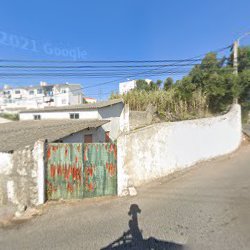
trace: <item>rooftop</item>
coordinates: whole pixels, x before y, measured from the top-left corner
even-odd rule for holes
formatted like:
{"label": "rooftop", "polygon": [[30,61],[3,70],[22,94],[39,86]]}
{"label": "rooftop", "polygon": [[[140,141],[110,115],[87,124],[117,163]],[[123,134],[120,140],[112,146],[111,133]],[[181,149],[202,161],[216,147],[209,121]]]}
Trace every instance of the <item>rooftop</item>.
{"label": "rooftop", "polygon": [[15,87],[9,86],[1,88],[0,87],[0,91],[9,90],[15,90],[24,89],[28,90],[44,88],[49,88],[49,87],[51,88],[55,86],[55,87],[59,88],[70,87],[68,88],[75,87],[81,87],[81,85],[76,83],[64,83],[50,84],[46,83],[46,85],[43,85],[39,84],[41,85],[28,86],[22,85],[24,86],[19,86]]}
{"label": "rooftop", "polygon": [[16,150],[25,148],[27,146],[33,147],[35,142],[40,139],[46,139],[51,142],[58,140],[74,133],[90,128],[97,128],[110,121],[105,120],[41,120],[37,121],[32,120],[28,121],[20,121],[0,124],[0,152],[10,152]]}
{"label": "rooftop", "polygon": [[103,101],[94,103],[90,103],[77,105],[73,105],[57,107],[46,107],[42,109],[30,109],[23,111],[19,112],[22,113],[34,113],[34,112],[38,113],[45,112],[64,111],[76,111],[92,109],[96,109],[105,107],[120,103],[124,103],[122,99],[115,99],[113,100]]}

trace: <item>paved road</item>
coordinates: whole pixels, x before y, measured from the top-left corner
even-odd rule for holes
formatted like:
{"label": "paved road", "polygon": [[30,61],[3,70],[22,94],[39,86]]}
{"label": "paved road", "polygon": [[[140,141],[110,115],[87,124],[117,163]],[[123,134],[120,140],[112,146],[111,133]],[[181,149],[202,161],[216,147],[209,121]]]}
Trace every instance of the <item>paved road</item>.
{"label": "paved road", "polygon": [[[250,145],[245,145],[236,153],[231,156],[202,164],[180,175],[156,181],[139,189],[139,194],[135,197],[96,199],[70,203],[50,204],[46,206],[45,214],[26,223],[7,229],[0,229],[0,249],[87,249],[87,250],[104,248],[121,237],[124,241],[122,246],[136,246],[132,249],[146,248],[146,246],[155,244],[160,249],[250,249]],[[132,243],[126,243],[125,239],[132,239]],[[127,249],[118,247],[109,249]]]}

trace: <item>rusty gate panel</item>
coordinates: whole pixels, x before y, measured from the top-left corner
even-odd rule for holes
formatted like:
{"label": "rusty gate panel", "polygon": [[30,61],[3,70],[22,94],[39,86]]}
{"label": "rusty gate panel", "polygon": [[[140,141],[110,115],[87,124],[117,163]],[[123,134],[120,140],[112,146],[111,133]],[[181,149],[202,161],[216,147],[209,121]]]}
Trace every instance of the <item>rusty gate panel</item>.
{"label": "rusty gate panel", "polygon": [[80,199],[86,197],[92,197],[108,195],[117,195],[117,148],[116,144],[110,143],[87,143],[83,144],[79,143],[49,143],[47,149],[46,187],[47,200],[68,199]]}
{"label": "rusty gate panel", "polygon": [[84,180],[83,197],[91,197],[109,195],[117,195],[117,148],[116,144],[110,143],[85,143],[84,146]]}
{"label": "rusty gate panel", "polygon": [[47,149],[47,168],[46,179],[47,195],[47,199],[73,199],[71,198],[78,199],[83,197],[83,163],[82,159],[83,149],[82,144],[78,143],[67,144],[61,143],[49,143]]}

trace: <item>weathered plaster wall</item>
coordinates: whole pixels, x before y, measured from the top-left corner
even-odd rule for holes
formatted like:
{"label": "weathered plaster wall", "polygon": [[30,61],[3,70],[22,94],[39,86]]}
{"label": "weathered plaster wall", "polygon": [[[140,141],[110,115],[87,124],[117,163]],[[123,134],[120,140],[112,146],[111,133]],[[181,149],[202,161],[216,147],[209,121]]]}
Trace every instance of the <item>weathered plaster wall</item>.
{"label": "weathered plaster wall", "polygon": [[153,119],[153,115],[149,112],[145,111],[130,111],[129,118],[130,126],[130,130],[131,130],[142,127],[146,126],[151,124]]}
{"label": "weathered plaster wall", "polygon": [[40,204],[44,202],[44,143],[39,141],[34,145],[34,149],[27,148],[22,150],[14,151],[12,154],[8,153],[0,153],[0,204],[6,204],[11,203],[16,205],[20,204],[25,205],[35,205]]}
{"label": "weathered plaster wall", "polygon": [[207,160],[222,155],[227,154],[237,149],[241,142],[241,110],[239,105],[234,105],[229,113],[217,117],[177,122],[169,123],[162,123],[156,124],[140,129],[131,132],[123,135],[118,138],[118,194],[122,195],[128,186],[137,186],[147,181],[160,177],[165,176],[177,170],[183,169],[195,164],[200,161]]}
{"label": "weathered plaster wall", "polygon": [[4,179],[4,178],[10,174],[12,170],[12,154],[6,153],[4,153],[0,152],[0,205],[5,203],[4,202],[7,200],[7,184]]}

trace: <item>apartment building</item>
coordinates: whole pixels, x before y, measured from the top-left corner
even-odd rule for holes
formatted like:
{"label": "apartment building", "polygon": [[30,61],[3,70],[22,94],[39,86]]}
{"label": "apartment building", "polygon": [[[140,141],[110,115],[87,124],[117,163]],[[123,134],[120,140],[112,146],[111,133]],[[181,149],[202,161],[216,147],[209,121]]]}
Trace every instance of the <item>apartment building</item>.
{"label": "apartment building", "polygon": [[[127,80],[129,81],[119,83],[119,94],[125,94],[136,87],[136,81],[138,80]],[[147,79],[145,79],[145,80],[149,85],[152,80],[148,79]]]}
{"label": "apartment building", "polygon": [[26,87],[13,88],[5,85],[3,89],[0,92],[0,110],[5,111],[13,111],[13,112],[27,109],[42,108],[50,106],[62,106],[75,105],[82,104],[83,97],[82,88],[80,84],[72,84],[68,83],[60,84],[48,84],[45,82],[40,82],[40,85],[36,86]]}

